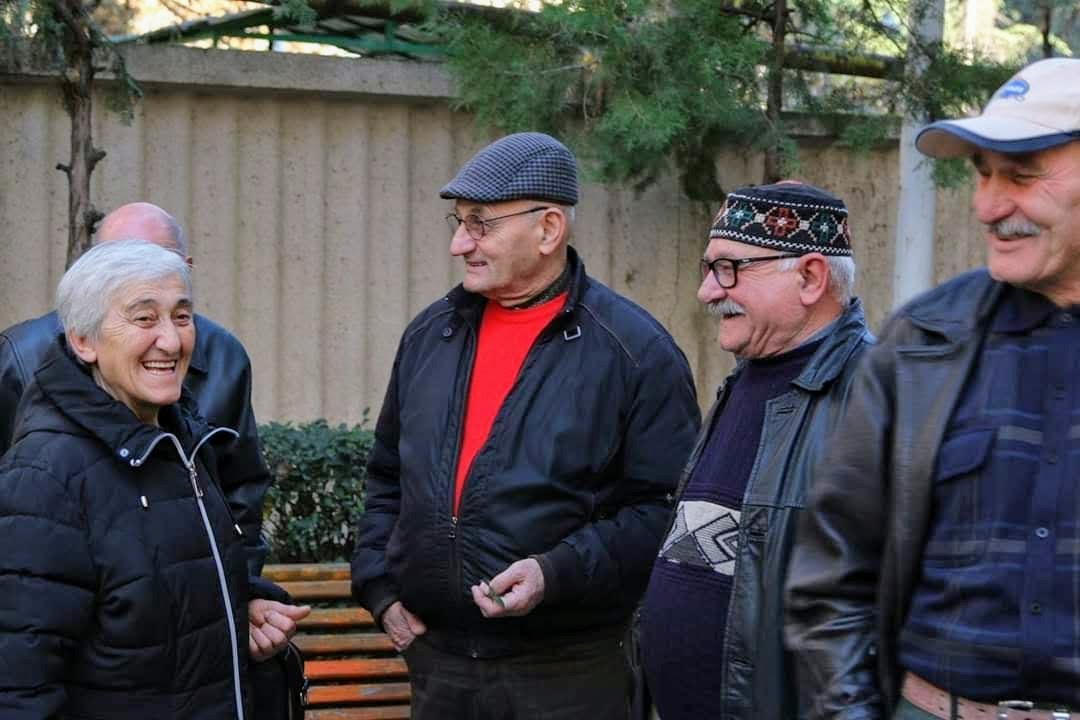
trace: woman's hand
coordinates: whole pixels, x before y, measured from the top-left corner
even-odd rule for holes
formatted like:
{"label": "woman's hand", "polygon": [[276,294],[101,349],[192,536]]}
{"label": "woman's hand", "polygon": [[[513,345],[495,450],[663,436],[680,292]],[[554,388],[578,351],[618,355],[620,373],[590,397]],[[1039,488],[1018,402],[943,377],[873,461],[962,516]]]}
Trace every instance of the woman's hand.
{"label": "woman's hand", "polygon": [[296,632],[296,622],[310,614],[311,606],[302,606],[290,605],[267,599],[250,600],[248,605],[249,621],[249,651],[253,660],[261,662],[273,656],[285,648],[289,640]]}

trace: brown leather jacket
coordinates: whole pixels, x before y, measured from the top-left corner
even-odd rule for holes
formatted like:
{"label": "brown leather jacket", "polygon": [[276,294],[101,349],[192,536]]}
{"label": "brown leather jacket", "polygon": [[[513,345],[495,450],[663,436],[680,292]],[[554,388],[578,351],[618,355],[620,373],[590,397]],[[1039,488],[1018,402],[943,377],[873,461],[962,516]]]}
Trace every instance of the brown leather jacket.
{"label": "brown leather jacket", "polygon": [[786,636],[798,664],[801,717],[857,719],[888,718],[898,698],[901,673],[896,660],[896,640],[906,616],[919,565],[931,509],[933,468],[946,425],[978,355],[1002,286],[981,269],[960,276],[912,301],[889,321],[877,345],[868,350],[855,375],[848,405],[812,485],[808,511],[802,516],[787,583]]}

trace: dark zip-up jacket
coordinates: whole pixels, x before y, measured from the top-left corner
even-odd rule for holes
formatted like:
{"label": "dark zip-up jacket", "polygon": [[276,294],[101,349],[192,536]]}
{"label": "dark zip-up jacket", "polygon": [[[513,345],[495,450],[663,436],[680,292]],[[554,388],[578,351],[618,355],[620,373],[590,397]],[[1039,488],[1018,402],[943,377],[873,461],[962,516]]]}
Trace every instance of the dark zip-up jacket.
{"label": "dark zip-up jacket", "polygon": [[889,321],[878,344],[869,350],[857,371],[847,408],[814,482],[808,511],[801,521],[787,586],[787,639],[797,658],[804,716],[811,718],[875,719],[889,717],[898,700],[902,672],[897,663],[897,642],[921,566],[922,550],[931,517],[935,461],[949,420],[978,357],[1003,286],[981,269],[958,277],[912,301]]}
{"label": "dark zip-up jacket", "polygon": [[0,716],[7,720],[82,719],[243,720],[242,690],[248,658],[247,606],[249,595],[289,599],[269,585],[249,580],[241,532],[212,473],[215,446],[236,431],[210,428],[183,403],[160,409],[161,428],[140,422],[126,406],[108,396],[59,342],[48,353],[27,390],[14,446],[0,459],[0,681]]}
{"label": "dark zip-up jacket", "polygon": [[[744,492],[731,599],[725,624],[719,720],[747,720],[754,717],[784,720],[799,716],[793,664],[783,640],[783,592],[797,521],[802,512],[817,461],[847,399],[857,360],[874,339],[867,329],[861,303],[856,298],[840,316],[791,385],[790,391],[767,402],[757,453]],[[680,497],[703,451],[716,417],[722,412],[731,384],[742,368],[741,363],[720,389],[680,483]]]}
{"label": "dark zip-up jacket", "polygon": [[[589,277],[571,248],[571,278],[566,304],[535,341],[469,470],[456,517],[452,515],[452,493],[466,397],[484,299],[458,288],[414,318],[403,335],[378,423],[368,470],[365,510],[352,563],[353,594],[377,617],[397,599],[429,625],[428,641],[449,652],[490,657],[513,654],[593,631],[616,631],[627,619],[644,589],[671,507],[671,495],[700,424],[689,365],[669,334],[642,309]],[[544,570],[545,598],[529,615],[518,618],[484,619],[472,601],[469,587],[532,555]]]}
{"label": "dark zip-up jacket", "polygon": [[[254,575],[260,574],[267,547],[261,536],[262,502],[272,478],[260,452],[255,417],[251,407],[251,368],[249,359],[241,343],[228,331],[201,315],[195,315],[196,341],[184,385],[192,394],[201,414],[212,426],[231,428],[240,434],[233,442],[222,442],[217,453],[221,480],[234,515],[244,531],[248,547],[249,570]],[[52,313],[17,324],[0,333],[0,456],[13,441],[19,401],[50,346],[62,332],[56,313]]]}

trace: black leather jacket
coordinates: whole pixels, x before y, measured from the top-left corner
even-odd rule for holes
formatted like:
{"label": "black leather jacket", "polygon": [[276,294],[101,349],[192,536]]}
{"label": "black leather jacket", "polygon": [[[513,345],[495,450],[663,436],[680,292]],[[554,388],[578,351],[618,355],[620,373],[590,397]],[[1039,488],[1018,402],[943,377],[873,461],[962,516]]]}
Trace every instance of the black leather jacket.
{"label": "black leather jacket", "polygon": [[[261,536],[262,502],[272,479],[260,452],[255,418],[251,405],[251,365],[243,346],[230,332],[203,316],[195,315],[196,342],[184,384],[194,397],[200,414],[213,426],[235,429],[240,434],[238,439],[219,453],[218,465],[231,509],[244,534],[248,550],[249,570],[254,575],[260,575],[267,548]],[[15,325],[0,333],[0,456],[9,448],[16,429],[19,402],[51,344],[62,332],[57,316],[54,312]]]}
{"label": "black leather jacket", "polygon": [[803,712],[810,718],[876,719],[889,717],[899,697],[900,674],[895,648],[920,568],[923,547],[932,508],[932,482],[936,458],[948,421],[975,363],[1002,287],[981,270],[961,275],[911,302],[889,321],[878,344],[869,350],[857,371],[849,402],[811,490],[810,508],[801,521],[787,587],[787,639],[797,658]]}
{"label": "black leather jacket", "polygon": [[[571,279],[566,304],[536,340],[470,468],[456,518],[451,504],[465,399],[484,299],[458,288],[419,314],[404,331],[378,423],[368,470],[366,505],[351,566],[354,595],[376,618],[397,599],[428,624],[427,640],[448,652],[491,657],[513,654],[593,632],[616,632],[628,619],[645,586],[671,510],[671,495],[698,431],[700,419],[689,366],[667,331],[642,309],[586,276],[583,265],[570,249]],[[545,584],[544,600],[525,617],[484,619],[471,599],[470,586],[531,555],[541,563]]]}
{"label": "black leather jacket", "polygon": [[[760,718],[786,720],[797,716],[794,668],[783,641],[783,588],[797,520],[802,513],[813,469],[846,400],[857,360],[872,341],[859,300],[853,300],[795,379],[789,392],[768,402],[758,449],[744,495],[732,592],[726,624],[723,654],[722,703],[717,716],[721,720]],[[680,496],[701,454],[718,413],[722,411],[730,384],[741,370],[741,363],[720,389],[680,483]]]}

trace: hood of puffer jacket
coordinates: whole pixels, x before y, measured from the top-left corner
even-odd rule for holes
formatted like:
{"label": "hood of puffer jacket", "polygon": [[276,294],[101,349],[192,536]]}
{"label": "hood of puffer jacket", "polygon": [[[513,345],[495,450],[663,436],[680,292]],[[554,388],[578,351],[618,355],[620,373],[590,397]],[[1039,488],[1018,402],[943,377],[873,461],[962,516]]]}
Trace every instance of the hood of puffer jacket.
{"label": "hood of puffer jacket", "polygon": [[[179,402],[161,408],[159,412],[160,427],[140,421],[128,407],[109,395],[95,383],[88,368],[73,357],[62,335],[51,346],[19,404],[18,419],[13,438],[13,444],[28,435],[38,432],[62,433],[95,438],[108,447],[120,458],[129,461],[144,457],[151,450],[163,431],[176,434],[186,452],[190,452],[212,429],[201,416],[189,391],[184,387]],[[220,442],[232,440],[232,434],[222,433],[211,439]]]}

